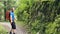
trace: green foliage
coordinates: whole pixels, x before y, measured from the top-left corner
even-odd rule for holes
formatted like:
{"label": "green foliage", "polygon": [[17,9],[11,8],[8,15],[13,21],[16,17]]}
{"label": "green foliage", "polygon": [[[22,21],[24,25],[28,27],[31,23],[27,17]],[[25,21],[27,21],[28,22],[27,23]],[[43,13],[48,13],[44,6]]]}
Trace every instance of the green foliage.
{"label": "green foliage", "polygon": [[[25,25],[26,24],[28,29],[28,33],[31,34],[36,34],[38,32],[41,34],[60,34],[59,31],[60,33],[59,29],[60,25],[59,24],[60,21],[59,20],[60,17],[57,15],[60,15],[60,10],[59,12],[60,6],[60,1],[58,0],[53,0],[55,1],[49,0],[45,1],[39,0],[20,0],[19,4],[15,12],[17,16],[18,21],[23,21]],[[56,22],[56,20],[57,20],[57,21]]]}
{"label": "green foliage", "polygon": [[46,29],[46,34],[57,34],[56,31],[57,30],[56,27],[57,24],[55,23],[49,23]]}
{"label": "green foliage", "polygon": [[60,33],[59,27],[60,29],[60,23],[59,25],[60,21],[60,15],[58,15],[55,20],[54,22],[49,23],[46,27],[46,32],[45,30],[46,34],[60,34],[59,31]]}

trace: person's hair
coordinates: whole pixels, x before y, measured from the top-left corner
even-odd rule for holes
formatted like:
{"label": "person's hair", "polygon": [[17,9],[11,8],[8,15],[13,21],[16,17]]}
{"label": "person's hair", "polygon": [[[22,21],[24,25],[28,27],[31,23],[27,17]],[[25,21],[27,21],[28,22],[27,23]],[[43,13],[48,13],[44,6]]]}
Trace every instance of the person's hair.
{"label": "person's hair", "polygon": [[13,8],[10,9],[13,10],[14,10],[14,6]]}

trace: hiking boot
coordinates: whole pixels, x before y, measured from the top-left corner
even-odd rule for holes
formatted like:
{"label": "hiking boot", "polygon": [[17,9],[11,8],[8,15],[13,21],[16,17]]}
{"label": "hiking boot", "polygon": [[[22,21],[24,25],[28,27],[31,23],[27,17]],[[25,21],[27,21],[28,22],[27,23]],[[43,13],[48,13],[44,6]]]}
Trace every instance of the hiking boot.
{"label": "hiking boot", "polygon": [[12,34],[12,32],[9,33]]}
{"label": "hiking boot", "polygon": [[13,34],[15,34],[14,32]]}

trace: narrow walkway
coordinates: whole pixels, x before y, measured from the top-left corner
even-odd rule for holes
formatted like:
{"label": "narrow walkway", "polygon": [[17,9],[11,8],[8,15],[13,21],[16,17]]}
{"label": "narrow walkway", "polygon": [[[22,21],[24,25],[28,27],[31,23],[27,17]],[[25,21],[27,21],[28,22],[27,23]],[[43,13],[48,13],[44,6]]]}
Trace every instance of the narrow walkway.
{"label": "narrow walkway", "polygon": [[[16,26],[17,27],[16,32],[16,34],[27,34],[27,33],[24,29],[19,26],[20,27]],[[8,22],[6,23],[5,21],[4,23],[0,22],[0,24],[4,26],[6,30],[7,28],[8,32],[10,31],[11,27],[10,23]]]}

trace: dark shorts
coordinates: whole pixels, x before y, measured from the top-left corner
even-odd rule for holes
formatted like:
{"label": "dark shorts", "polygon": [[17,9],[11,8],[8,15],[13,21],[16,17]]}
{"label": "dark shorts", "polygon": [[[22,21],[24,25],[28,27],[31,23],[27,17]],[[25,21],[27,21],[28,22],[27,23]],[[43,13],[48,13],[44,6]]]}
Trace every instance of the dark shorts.
{"label": "dark shorts", "polygon": [[12,25],[12,29],[16,29],[16,27],[15,22],[12,22],[11,27]]}

